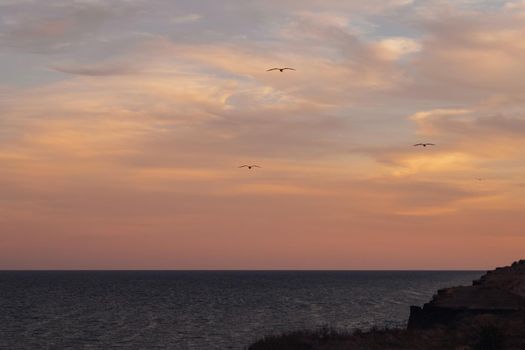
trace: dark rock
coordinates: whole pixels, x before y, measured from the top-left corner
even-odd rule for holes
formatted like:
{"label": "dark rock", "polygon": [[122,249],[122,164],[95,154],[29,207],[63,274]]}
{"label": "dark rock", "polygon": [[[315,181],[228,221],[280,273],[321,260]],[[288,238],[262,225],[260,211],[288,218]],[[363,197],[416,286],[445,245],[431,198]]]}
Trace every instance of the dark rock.
{"label": "dark rock", "polygon": [[521,260],[508,267],[499,268],[488,272],[478,280],[473,281],[472,286],[462,287],[455,287],[439,290],[432,300],[422,307],[411,306],[408,329],[427,329],[439,325],[444,325],[460,321],[466,318],[481,315],[512,316],[525,313],[525,260]]}
{"label": "dark rock", "polygon": [[304,349],[317,350],[383,350],[387,349],[410,350],[521,350],[525,349],[525,260],[521,260],[509,266],[490,271],[467,287],[455,287],[439,290],[432,300],[422,307],[411,306],[408,329],[388,329],[383,330],[373,329],[367,332],[341,333],[334,331],[303,331],[269,337],[258,341],[250,346],[248,350],[300,350]]}

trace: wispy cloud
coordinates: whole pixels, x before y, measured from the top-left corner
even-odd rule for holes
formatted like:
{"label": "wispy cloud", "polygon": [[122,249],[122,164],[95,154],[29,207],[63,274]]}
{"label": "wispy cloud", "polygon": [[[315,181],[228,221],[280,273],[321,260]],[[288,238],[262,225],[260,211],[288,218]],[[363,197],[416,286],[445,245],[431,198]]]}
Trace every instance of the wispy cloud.
{"label": "wispy cloud", "polygon": [[123,75],[129,74],[136,73],[140,71],[140,69],[132,66],[120,63],[104,64],[94,64],[96,65],[85,64],[81,65],[77,64],[71,64],[65,63],[63,64],[53,64],[50,68],[59,72],[76,75],[95,76],[100,76]]}
{"label": "wispy cloud", "polygon": [[[155,6],[143,1],[52,1],[46,2],[3,1],[0,5],[0,240],[0,267],[110,267],[219,268],[234,260],[237,267],[276,268],[267,261],[281,261],[282,266],[361,268],[370,256],[378,257],[373,267],[480,267],[520,253],[523,199],[525,95],[520,92],[524,80],[520,1],[501,4],[466,1],[323,1],[313,0],[196,2],[158,1]],[[255,171],[242,171],[236,167],[249,161],[263,166]],[[464,248],[465,244],[486,253],[483,262]],[[293,66],[297,71],[265,72],[270,66]],[[426,253],[431,245],[452,252],[445,260],[439,252]],[[57,260],[55,255],[69,249],[79,256]],[[434,148],[414,148],[414,142],[436,142]],[[23,87],[12,83],[19,77],[26,79]]]}
{"label": "wispy cloud", "polygon": [[171,19],[171,22],[175,24],[180,24],[197,22],[203,18],[203,16],[198,14],[187,14],[189,15],[178,16]]}

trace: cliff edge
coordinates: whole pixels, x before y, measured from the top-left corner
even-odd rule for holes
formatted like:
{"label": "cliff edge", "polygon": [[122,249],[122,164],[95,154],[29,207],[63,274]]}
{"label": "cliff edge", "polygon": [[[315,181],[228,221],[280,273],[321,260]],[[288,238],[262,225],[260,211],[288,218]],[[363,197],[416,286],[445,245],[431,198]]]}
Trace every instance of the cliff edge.
{"label": "cliff edge", "polygon": [[407,329],[425,329],[460,321],[466,318],[484,315],[507,317],[514,317],[525,313],[525,260],[521,260],[507,267],[498,268],[488,272],[478,280],[473,281],[472,286],[453,287],[439,290],[430,302],[421,307],[412,305]]}
{"label": "cliff edge", "polygon": [[525,260],[521,260],[507,267],[498,268],[488,272],[469,286],[455,287],[439,290],[432,300],[422,307],[412,306],[407,329],[375,329],[365,332],[339,332],[335,330],[325,329],[314,331],[303,331],[267,337],[256,342],[247,348],[251,350],[383,350],[387,349],[426,350],[525,350]]}
{"label": "cliff edge", "polygon": [[471,286],[446,288],[439,290],[432,300],[421,307],[415,306],[410,307],[410,317],[408,323],[408,329],[424,329],[459,321],[465,318],[483,315],[490,315],[506,317],[513,317],[525,313],[525,260],[521,260],[506,267],[502,267],[488,272],[478,280],[473,281]]}

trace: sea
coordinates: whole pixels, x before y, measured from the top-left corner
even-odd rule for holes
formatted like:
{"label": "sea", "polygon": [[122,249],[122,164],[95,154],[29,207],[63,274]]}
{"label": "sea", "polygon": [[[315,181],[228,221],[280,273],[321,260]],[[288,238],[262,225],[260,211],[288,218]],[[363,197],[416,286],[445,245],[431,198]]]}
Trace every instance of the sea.
{"label": "sea", "polygon": [[460,285],[468,285],[484,273],[480,271],[0,271],[0,349],[203,349],[244,349],[251,343],[263,336],[296,330],[329,327],[343,330],[366,329],[373,327],[405,327],[409,314],[409,306],[425,304],[439,288]]}

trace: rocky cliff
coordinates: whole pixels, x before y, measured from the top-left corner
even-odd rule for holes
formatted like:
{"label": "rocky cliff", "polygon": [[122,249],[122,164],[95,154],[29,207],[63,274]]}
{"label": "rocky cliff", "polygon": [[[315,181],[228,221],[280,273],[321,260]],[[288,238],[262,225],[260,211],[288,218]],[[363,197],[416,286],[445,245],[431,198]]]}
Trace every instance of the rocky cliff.
{"label": "rocky cliff", "polygon": [[478,280],[473,281],[473,286],[455,287],[439,290],[432,300],[421,308],[416,306],[411,307],[408,329],[420,329],[431,328],[438,325],[444,325],[470,317],[482,315],[490,315],[506,317],[520,316],[525,312],[525,260],[521,260],[507,267],[499,268],[488,272]]}
{"label": "rocky cliff", "polygon": [[251,345],[248,350],[377,350],[394,349],[405,350],[525,350],[525,259],[506,267],[500,268],[488,272],[470,286],[446,288],[438,291],[431,301],[422,307],[412,307],[407,330],[403,329],[388,329],[349,333],[326,330],[316,331],[304,331],[267,337]]}

